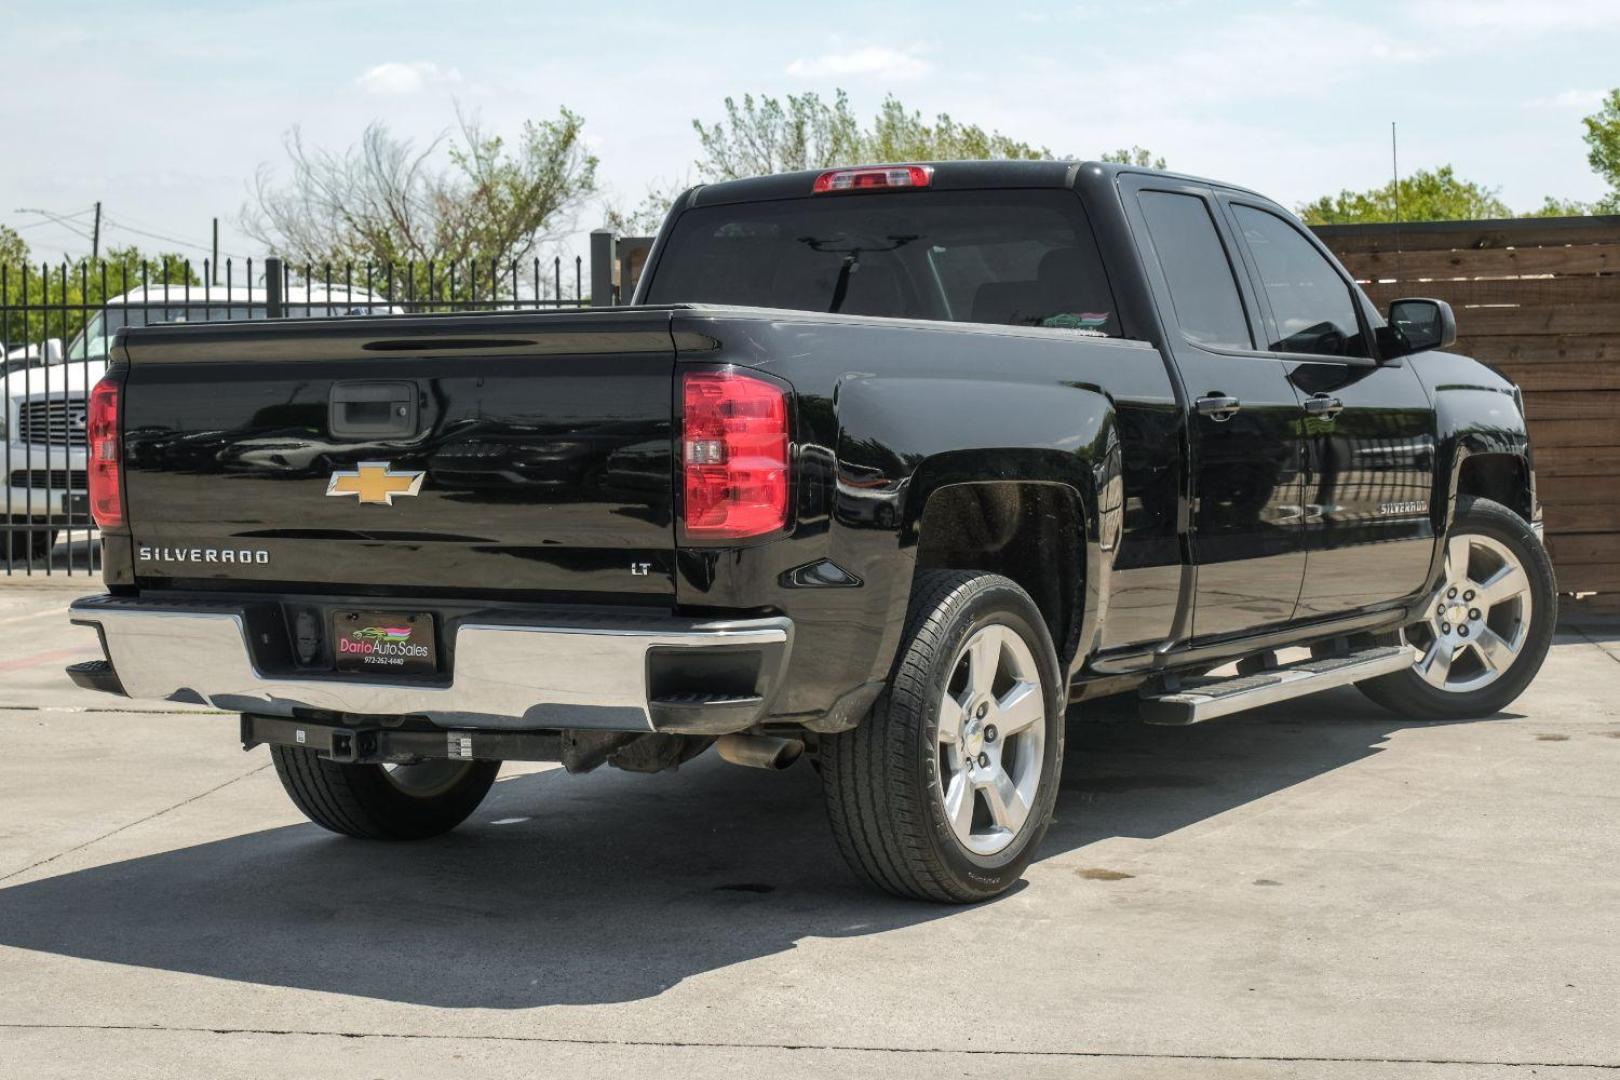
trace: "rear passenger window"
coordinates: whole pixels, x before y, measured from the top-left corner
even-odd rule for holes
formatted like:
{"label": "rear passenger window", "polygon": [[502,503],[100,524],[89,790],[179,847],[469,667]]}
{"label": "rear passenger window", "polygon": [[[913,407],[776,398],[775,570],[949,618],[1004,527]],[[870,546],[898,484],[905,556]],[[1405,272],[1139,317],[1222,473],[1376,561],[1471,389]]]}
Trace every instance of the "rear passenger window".
{"label": "rear passenger window", "polygon": [[1356,317],[1350,287],[1328,261],[1294,226],[1273,213],[1240,204],[1231,205],[1257,267],[1276,322],[1278,339],[1268,346],[1275,351],[1349,357],[1370,357],[1368,343]]}
{"label": "rear passenger window", "polygon": [[1252,350],[1253,342],[1233,270],[1204,199],[1194,195],[1146,190],[1138,195],[1154,248],[1170,288],[1175,315],[1184,335],[1195,344]]}
{"label": "rear passenger window", "polygon": [[1206,201],[1195,194],[1178,194],[1167,191],[1145,191],[1138,196],[1160,266],[1170,284],[1170,300],[1183,333],[1189,341],[1222,348],[1255,348],[1238,287]]}

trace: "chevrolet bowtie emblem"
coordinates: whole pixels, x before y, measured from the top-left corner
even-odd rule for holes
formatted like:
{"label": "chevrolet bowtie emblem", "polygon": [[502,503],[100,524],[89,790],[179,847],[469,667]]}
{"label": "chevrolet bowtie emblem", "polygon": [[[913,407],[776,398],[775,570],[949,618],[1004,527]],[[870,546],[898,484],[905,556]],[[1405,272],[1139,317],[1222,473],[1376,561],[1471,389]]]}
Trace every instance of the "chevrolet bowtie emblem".
{"label": "chevrolet bowtie emblem", "polygon": [[337,471],[332,474],[326,492],[328,496],[357,496],[360,504],[392,505],[396,496],[415,496],[419,494],[425,473],[420,471],[393,471],[388,462],[360,462],[353,471]]}

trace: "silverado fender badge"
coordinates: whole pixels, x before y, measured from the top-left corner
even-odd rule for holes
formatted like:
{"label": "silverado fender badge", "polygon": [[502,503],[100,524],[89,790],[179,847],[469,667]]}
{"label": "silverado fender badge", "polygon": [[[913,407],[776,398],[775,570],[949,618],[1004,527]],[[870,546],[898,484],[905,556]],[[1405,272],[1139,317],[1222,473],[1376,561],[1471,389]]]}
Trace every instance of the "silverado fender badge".
{"label": "silverado fender badge", "polygon": [[389,462],[360,462],[354,470],[332,472],[326,492],[327,496],[356,496],[361,504],[392,505],[396,496],[418,496],[425,474],[421,471],[394,471]]}

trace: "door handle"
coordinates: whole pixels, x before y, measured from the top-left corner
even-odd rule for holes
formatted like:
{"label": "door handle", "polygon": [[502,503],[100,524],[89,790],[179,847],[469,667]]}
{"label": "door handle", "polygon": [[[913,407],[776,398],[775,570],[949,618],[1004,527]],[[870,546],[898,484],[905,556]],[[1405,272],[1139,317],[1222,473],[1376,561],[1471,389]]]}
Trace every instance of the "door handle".
{"label": "door handle", "polygon": [[1229,421],[1241,408],[1241,402],[1236,398],[1223,395],[1213,394],[1197,399],[1195,404],[1198,415],[1209,416],[1217,422]]}
{"label": "door handle", "polygon": [[1303,405],[1306,415],[1331,419],[1335,418],[1344,408],[1341,400],[1325,393],[1318,393],[1304,400]]}

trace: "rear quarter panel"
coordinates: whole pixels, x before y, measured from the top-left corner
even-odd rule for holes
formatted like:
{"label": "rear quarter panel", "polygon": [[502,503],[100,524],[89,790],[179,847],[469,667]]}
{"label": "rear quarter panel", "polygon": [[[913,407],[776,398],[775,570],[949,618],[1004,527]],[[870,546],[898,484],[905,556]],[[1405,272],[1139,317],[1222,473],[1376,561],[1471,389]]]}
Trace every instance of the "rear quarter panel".
{"label": "rear quarter panel", "polygon": [[[697,309],[676,315],[675,330],[680,364],[731,364],[766,372],[793,385],[797,404],[795,447],[798,463],[795,522],[788,538],[754,548],[711,550],[687,548],[678,554],[677,599],[682,606],[733,608],[761,605],[790,614],[796,625],[794,673],[774,706],[778,716],[798,718],[827,711],[846,693],[886,678],[900,639],[914,571],[918,524],[929,496],[948,484],[1009,480],[1063,484],[1075,489],[1084,512],[1086,613],[1079,654],[1088,654],[1109,604],[1112,563],[1120,549],[1126,514],[1123,481],[1131,451],[1149,443],[1156,448],[1140,459],[1143,482],[1165,485],[1173,493],[1163,515],[1139,514],[1144,550],[1157,532],[1170,539],[1154,551],[1174,553],[1179,413],[1160,353],[1143,343],[1073,335],[1062,331],[738,309]],[[861,582],[857,588],[794,588],[783,582],[785,572],[822,559],[830,559]]]}

